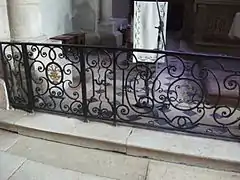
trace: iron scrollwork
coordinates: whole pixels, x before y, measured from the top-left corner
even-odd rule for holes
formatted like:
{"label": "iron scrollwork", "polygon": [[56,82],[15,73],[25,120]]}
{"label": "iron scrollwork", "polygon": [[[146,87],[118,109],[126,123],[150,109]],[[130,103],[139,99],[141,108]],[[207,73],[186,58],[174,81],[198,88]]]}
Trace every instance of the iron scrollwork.
{"label": "iron scrollwork", "polygon": [[[141,50],[136,50],[116,48],[77,46],[25,43],[27,53],[21,49],[22,44],[7,43],[1,46],[1,58],[4,62],[5,71],[10,100],[12,104],[24,106],[30,101],[34,102],[33,109],[91,118],[102,121],[116,122],[149,128],[169,130],[232,139],[240,139],[240,114],[239,110],[240,100],[240,69],[236,69],[237,58],[196,54],[183,54],[175,52],[155,51],[148,51],[152,54],[157,53],[161,54],[156,61],[139,62],[134,52],[141,52]],[[26,85],[26,79],[32,83],[32,100]],[[25,76],[30,71],[31,77]],[[144,53],[149,52],[144,49]]]}

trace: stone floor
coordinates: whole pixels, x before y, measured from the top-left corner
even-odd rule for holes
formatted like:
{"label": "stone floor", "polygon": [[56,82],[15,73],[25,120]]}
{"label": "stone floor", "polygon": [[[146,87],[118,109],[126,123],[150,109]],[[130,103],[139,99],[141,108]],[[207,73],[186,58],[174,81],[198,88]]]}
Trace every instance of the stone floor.
{"label": "stone floor", "polygon": [[155,161],[143,158],[139,158],[111,152],[89,149],[52,142],[23,136],[0,130],[0,179],[3,180],[59,180],[63,179],[82,180],[159,180],[172,180],[170,179],[182,180],[240,180],[240,174],[231,172],[213,170],[209,169],[170,163],[159,161]]}

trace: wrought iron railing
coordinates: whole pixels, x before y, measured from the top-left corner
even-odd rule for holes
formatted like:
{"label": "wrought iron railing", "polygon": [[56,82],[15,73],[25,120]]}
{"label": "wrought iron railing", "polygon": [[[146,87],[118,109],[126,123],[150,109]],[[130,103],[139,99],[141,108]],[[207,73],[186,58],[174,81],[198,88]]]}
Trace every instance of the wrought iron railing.
{"label": "wrought iron railing", "polygon": [[[240,140],[240,113],[239,109],[240,101],[240,58],[234,57],[186,53],[162,51],[139,50],[115,48],[52,44],[20,43],[1,42],[0,46],[1,58],[10,102],[13,107],[31,111],[41,111],[69,115],[67,116],[85,117],[85,120],[94,119],[98,121],[107,121],[114,124],[124,124],[146,128],[188,133],[232,140]],[[155,62],[137,62],[138,53],[150,54],[158,57]]]}

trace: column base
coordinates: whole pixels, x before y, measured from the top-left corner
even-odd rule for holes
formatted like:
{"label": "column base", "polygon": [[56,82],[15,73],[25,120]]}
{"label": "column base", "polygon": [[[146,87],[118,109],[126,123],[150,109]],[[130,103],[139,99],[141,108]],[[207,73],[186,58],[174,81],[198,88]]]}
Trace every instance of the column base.
{"label": "column base", "polygon": [[101,32],[113,32],[117,31],[117,23],[112,19],[108,21],[106,21],[100,22],[98,26],[98,31]]}
{"label": "column base", "polygon": [[118,47],[122,46],[123,40],[123,34],[117,30],[117,23],[116,25],[115,21],[111,21],[107,22],[101,22],[98,27],[98,31],[100,36],[100,45],[105,46],[114,47]]}
{"label": "column base", "polygon": [[110,33],[104,32],[106,33],[100,33],[100,45],[104,46],[113,47],[118,47],[122,46],[123,40],[123,36],[121,32],[117,31],[116,32]]}
{"label": "column base", "polygon": [[100,36],[98,32],[86,32],[85,43],[87,45],[100,45]]}

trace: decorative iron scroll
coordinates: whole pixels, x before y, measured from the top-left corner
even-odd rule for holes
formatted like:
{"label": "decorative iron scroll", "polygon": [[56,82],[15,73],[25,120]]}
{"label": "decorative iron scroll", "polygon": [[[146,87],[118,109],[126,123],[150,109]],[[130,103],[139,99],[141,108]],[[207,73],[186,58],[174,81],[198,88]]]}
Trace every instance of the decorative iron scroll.
{"label": "decorative iron scroll", "polygon": [[[28,44],[1,43],[1,59],[4,63],[5,80],[7,85],[11,104],[20,108],[29,107],[29,102],[33,102],[31,109],[68,115],[93,119],[100,121],[108,121],[114,124],[120,123],[160,130],[163,129],[176,132],[176,131],[218,138],[224,138],[232,140],[240,140],[240,69],[238,65],[240,59],[236,57],[219,56],[173,52],[123,49],[117,48],[93,47],[27,43]],[[134,51],[163,54],[154,62],[139,62]],[[156,72],[156,66],[162,58],[167,59],[167,63],[162,63]],[[8,48],[16,50],[8,52]],[[12,54],[18,51],[17,55]],[[132,63],[134,58],[136,63]]]}

